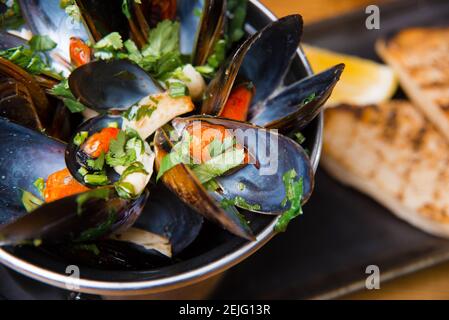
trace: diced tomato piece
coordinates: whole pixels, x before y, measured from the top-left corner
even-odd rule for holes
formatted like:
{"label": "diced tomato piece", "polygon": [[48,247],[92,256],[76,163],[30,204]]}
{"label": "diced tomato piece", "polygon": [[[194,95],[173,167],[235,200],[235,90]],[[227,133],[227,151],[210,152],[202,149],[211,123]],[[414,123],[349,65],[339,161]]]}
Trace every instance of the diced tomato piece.
{"label": "diced tomato piece", "polygon": [[248,83],[244,83],[237,86],[232,90],[227,102],[220,116],[226,118],[234,120],[245,121],[247,120],[248,113],[251,102],[255,93],[254,85]]}
{"label": "diced tomato piece", "polygon": [[52,174],[48,177],[44,191],[44,198],[46,203],[58,200],[66,197],[84,192],[89,190],[88,188],[81,184],[72,176],[67,168],[56,172]]}
{"label": "diced tomato piece", "polygon": [[71,37],[70,40],[70,56],[72,64],[73,64],[77,67],[81,66],[90,62],[91,60],[91,55],[92,53],[91,48],[87,45],[80,39],[76,37]]}
{"label": "diced tomato piece", "polygon": [[87,139],[82,148],[86,154],[93,158],[98,158],[102,153],[106,153],[109,151],[110,141],[116,139],[121,129],[115,128],[110,127],[102,129],[99,133],[96,133]]}
{"label": "diced tomato piece", "polygon": [[[210,150],[210,145],[212,141],[216,140],[223,143],[225,139],[232,136],[231,132],[222,126],[210,124],[205,122],[196,122],[186,128],[191,138],[190,145],[190,156],[194,159],[195,163],[203,163],[211,159]],[[248,156],[246,153],[245,163],[248,163]],[[239,145],[234,146],[239,149],[243,148]]]}

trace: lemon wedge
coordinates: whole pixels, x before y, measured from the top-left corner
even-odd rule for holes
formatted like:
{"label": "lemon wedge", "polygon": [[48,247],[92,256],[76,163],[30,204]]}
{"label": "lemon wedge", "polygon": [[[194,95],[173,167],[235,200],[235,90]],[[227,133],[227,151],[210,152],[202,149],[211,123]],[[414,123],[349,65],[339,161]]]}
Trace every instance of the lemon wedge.
{"label": "lemon wedge", "polygon": [[377,104],[391,99],[398,87],[398,80],[393,70],[388,66],[357,57],[338,53],[323,49],[307,45],[302,45],[303,49],[315,73],[320,72],[340,63],[344,63],[346,66],[341,78],[327,104],[327,106],[334,106],[343,103],[358,105],[362,105]]}

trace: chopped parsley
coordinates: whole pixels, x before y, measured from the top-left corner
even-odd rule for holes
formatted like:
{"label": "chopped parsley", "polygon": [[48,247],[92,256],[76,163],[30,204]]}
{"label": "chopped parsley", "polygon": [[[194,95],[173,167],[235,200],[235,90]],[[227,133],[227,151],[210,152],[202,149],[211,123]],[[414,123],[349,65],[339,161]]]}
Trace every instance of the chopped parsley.
{"label": "chopped parsley", "polygon": [[35,210],[44,204],[44,202],[40,199],[31,193],[23,190],[22,192],[22,196],[21,200],[23,205],[28,213],[29,213]]}
{"label": "chopped parsley", "polygon": [[299,178],[299,180],[295,181],[297,177],[297,172],[293,169],[284,174],[283,179],[284,184],[286,193],[286,197],[283,202],[284,207],[289,202],[291,207],[281,215],[277,223],[274,228],[276,232],[285,232],[287,228],[289,223],[295,218],[303,213],[301,205],[303,194],[303,177]]}
{"label": "chopped parsley", "polygon": [[93,174],[86,174],[84,177],[84,181],[86,184],[98,186],[104,186],[109,184],[110,182],[108,177],[103,173],[95,173]]}
{"label": "chopped parsley", "polygon": [[227,209],[231,206],[236,206],[246,210],[253,211],[259,211],[262,207],[258,204],[254,204],[252,205],[246,202],[246,201],[243,197],[239,196],[238,196],[233,199],[223,199],[221,202],[221,206],[223,209]]}
{"label": "chopped parsley", "polygon": [[56,85],[50,90],[49,91],[50,94],[57,97],[61,99],[65,105],[72,113],[76,113],[84,111],[86,107],[76,99],[70,90],[69,86],[68,81],[69,80],[65,79],[60,82],[60,83]]}
{"label": "chopped parsley", "polygon": [[179,81],[171,81],[168,86],[168,89],[170,97],[175,98],[183,97],[188,95],[188,89],[186,85],[183,82]]}
{"label": "chopped parsley", "polygon": [[87,138],[88,136],[88,132],[86,131],[79,131],[75,136],[73,140],[73,143],[77,146],[81,146]]}
{"label": "chopped parsley", "polygon": [[30,49],[33,51],[44,52],[49,51],[54,49],[57,45],[49,36],[45,35],[35,35],[30,39],[29,43]]}
{"label": "chopped parsley", "polygon": [[294,134],[295,140],[299,143],[297,144],[302,144],[304,143],[306,139],[304,135],[300,132],[298,132]]}
{"label": "chopped parsley", "polygon": [[106,162],[109,166],[113,167],[118,166],[127,166],[133,163],[136,159],[138,155],[144,153],[144,143],[140,137],[134,131],[130,130],[125,131],[121,130],[117,136],[117,138],[112,140],[111,141],[108,153],[106,155]]}
{"label": "chopped parsley", "polygon": [[88,167],[95,171],[102,171],[104,167],[105,161],[105,156],[104,152],[101,152],[100,156],[96,159],[91,159],[87,160]]}

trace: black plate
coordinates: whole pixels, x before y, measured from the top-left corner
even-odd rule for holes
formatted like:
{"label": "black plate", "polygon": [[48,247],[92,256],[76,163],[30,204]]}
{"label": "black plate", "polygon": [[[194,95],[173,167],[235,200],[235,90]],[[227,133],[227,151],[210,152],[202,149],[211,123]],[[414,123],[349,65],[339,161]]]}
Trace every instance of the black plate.
{"label": "black plate", "polygon": [[[279,236],[252,257],[228,273],[215,294],[217,298],[289,299],[294,298],[331,298],[364,288],[366,276],[365,268],[372,263],[380,267],[382,282],[390,279],[449,259],[449,242],[426,234],[397,219],[387,210],[367,197],[351,189],[344,187],[320,170],[317,175],[316,188],[311,200],[305,209],[305,214],[292,224],[286,234]],[[387,37],[405,27],[416,26],[449,25],[449,0],[402,0],[380,6],[381,18],[380,30],[366,30],[365,25],[366,14],[364,8],[350,14],[308,26],[305,31],[305,43],[376,60],[379,60],[374,50],[374,42],[380,37]]]}

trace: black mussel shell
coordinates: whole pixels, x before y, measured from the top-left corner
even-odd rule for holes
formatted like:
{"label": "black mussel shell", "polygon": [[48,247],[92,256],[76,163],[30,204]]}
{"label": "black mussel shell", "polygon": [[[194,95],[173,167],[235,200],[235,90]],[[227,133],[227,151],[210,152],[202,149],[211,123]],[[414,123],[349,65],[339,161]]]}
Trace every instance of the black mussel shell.
{"label": "black mussel shell", "polygon": [[[219,203],[204,187],[189,168],[183,164],[174,167],[161,177],[165,185],[183,201],[193,209],[208,219],[217,223],[230,232],[236,235],[249,240],[254,240],[252,230],[239,214],[231,209],[224,210]],[[173,129],[167,125],[156,132],[154,140],[156,155],[156,169],[159,171],[162,159],[171,151],[173,143],[170,139],[170,133]]]}
{"label": "black mussel shell", "polygon": [[168,239],[172,247],[172,253],[174,257],[187,247],[197,238],[202,226],[203,218],[187,206],[174,194],[160,183],[150,190],[150,198],[145,206],[141,215],[134,227],[140,229],[162,236]]}
{"label": "black mussel shell", "polygon": [[[220,38],[224,29],[226,17],[227,0],[177,0],[177,14],[181,24],[180,35],[181,43],[180,47],[182,53],[186,55],[192,55],[192,63],[197,66],[205,64],[212,53],[217,42]],[[196,15],[196,11],[201,11],[201,16]]]}
{"label": "black mussel shell", "polygon": [[4,224],[16,219],[25,214],[26,212],[21,199],[23,191],[29,191],[37,196],[37,190],[33,184],[38,178],[42,178],[46,179],[50,174],[65,168],[64,156],[65,144],[56,140],[50,138],[38,132],[14,123],[4,118],[0,118],[0,143],[1,147],[0,156],[0,224]]}
{"label": "black mussel shell", "polygon": [[135,64],[127,60],[114,60],[112,61],[95,61],[77,68],[69,77],[69,85],[71,90],[74,95],[81,103],[94,110],[99,112],[116,111],[124,111],[148,95],[163,92],[157,81],[153,80],[145,71]]}
{"label": "black mussel shell", "polygon": [[42,205],[31,213],[0,227],[0,245],[12,245],[39,240],[46,243],[80,243],[93,241],[104,238],[116,232],[121,232],[129,228],[136,220],[142,211],[148,196],[147,192],[135,200],[126,200],[119,197],[113,187],[106,187],[89,191]]}
{"label": "black mussel shell", "polygon": [[[298,15],[288,16],[272,23],[253,35],[242,44],[228,59],[218,72],[207,88],[202,106],[201,113],[204,114],[217,116],[221,114],[224,107],[239,73],[242,74],[241,69],[242,64],[246,61],[246,80],[253,81],[252,77],[259,76],[263,73],[262,79],[269,77],[269,83],[264,85],[255,79],[256,85],[256,100],[267,94],[263,91],[267,89],[275,90],[275,87],[269,87],[278,85],[281,80],[281,76],[285,75],[291,62],[292,56],[291,47],[299,45],[299,41],[302,31],[302,18]],[[268,70],[260,69],[259,71],[255,65],[258,59],[267,60],[265,63],[272,64],[271,68],[276,68],[271,76]],[[284,39],[284,33],[287,37],[287,42],[289,50],[281,51],[283,50],[276,51],[276,43],[277,38]],[[263,51],[265,47],[271,50],[269,53],[277,52],[276,57],[281,56],[280,61],[272,59],[270,55]],[[256,48],[249,59],[245,59],[254,46]],[[286,32],[287,28],[292,28],[291,34]],[[259,84],[261,87],[260,94],[258,88]],[[253,57],[257,54],[262,56]],[[271,39],[274,35],[275,39]]]}
{"label": "black mussel shell", "polygon": [[277,133],[277,131],[269,130],[241,122],[218,118],[202,116],[194,116],[184,119],[178,118],[173,121],[173,125],[180,133],[191,121],[203,121],[210,124],[224,127],[232,130],[237,142],[244,147],[253,158],[253,164],[249,164],[240,169],[216,179],[221,188],[221,194],[227,199],[234,199],[241,196],[251,206],[261,206],[250,210],[256,212],[267,214],[281,214],[287,209],[284,201],[286,194],[283,178],[288,171],[294,169],[298,177],[303,178],[303,191],[302,202],[305,203],[309,198],[313,190],[314,180],[313,169],[308,156],[301,146],[291,139]]}
{"label": "black mussel shell", "polygon": [[303,21],[301,15],[291,15],[281,19],[270,27],[266,28],[261,32],[261,36],[251,47],[247,53],[239,71],[239,76],[250,81],[255,85],[256,92],[251,104],[256,104],[267,99],[279,86],[283,84],[284,79],[297,52],[300,42],[303,30]]}
{"label": "black mussel shell", "polygon": [[0,143],[2,147],[0,155],[0,223],[1,244],[10,244],[38,238],[50,241],[89,241],[116,231],[124,230],[134,223],[140,214],[147,198],[146,193],[134,201],[123,200],[117,196],[113,188],[105,188],[89,191],[83,194],[65,198],[54,202],[45,204],[28,215],[22,202],[23,191],[30,192],[38,197],[39,193],[34,184],[39,177],[45,179],[51,174],[65,168],[64,156],[65,144],[50,138],[38,132],[19,125],[0,117]]}
{"label": "black mussel shell", "polygon": [[102,0],[75,0],[79,8],[80,8],[81,14],[95,41],[98,41],[107,35],[113,32],[119,32],[123,39],[128,39],[130,36],[130,28],[126,17],[123,12],[122,8],[123,0],[110,0],[106,1]]}
{"label": "black mussel shell", "polygon": [[274,128],[286,130],[293,127],[300,129],[304,127],[312,121],[322,110],[326,101],[328,100],[344,69],[344,64],[339,64],[323,72],[304,79],[285,88],[276,95],[259,105],[254,107],[250,116],[250,122],[256,125],[268,128]]}
{"label": "black mussel shell", "polygon": [[[79,182],[89,187],[96,187],[96,186],[87,184],[84,180],[84,176],[78,171],[82,167],[89,169],[87,165],[87,161],[89,157],[82,149],[83,145],[79,146],[74,143],[74,139],[77,133],[83,132],[83,131],[88,132],[88,137],[89,137],[105,128],[106,128],[112,124],[117,124],[117,128],[121,128],[123,119],[120,115],[100,115],[86,121],[77,128],[77,132],[69,141],[65,153],[66,164],[72,176]],[[111,184],[119,180],[120,176],[111,168],[108,168],[106,172],[107,175]]]}

